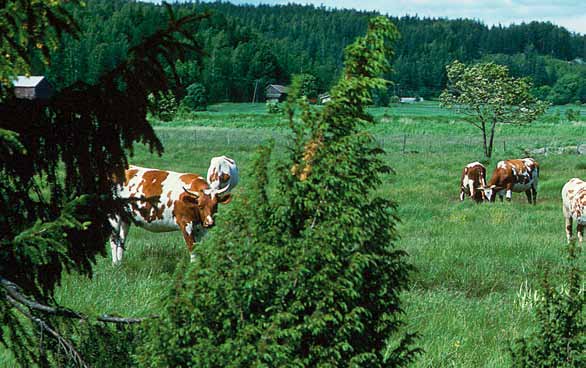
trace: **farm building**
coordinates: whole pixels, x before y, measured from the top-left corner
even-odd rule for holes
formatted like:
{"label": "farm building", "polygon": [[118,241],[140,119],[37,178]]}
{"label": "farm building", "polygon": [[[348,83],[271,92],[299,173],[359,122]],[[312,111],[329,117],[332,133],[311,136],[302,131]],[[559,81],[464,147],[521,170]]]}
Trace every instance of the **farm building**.
{"label": "farm building", "polygon": [[318,99],[320,104],[325,104],[325,103],[330,101],[331,99],[331,97],[329,93],[327,92],[323,93],[318,95]]}
{"label": "farm building", "polygon": [[15,95],[17,97],[15,98],[32,100],[34,99],[43,100],[49,99],[53,93],[52,87],[44,76],[34,76],[28,77],[22,76],[18,76],[13,82]]}
{"label": "farm building", "polygon": [[284,101],[287,97],[288,92],[289,88],[285,86],[276,84],[270,84],[266,87],[266,91],[265,93],[267,101],[276,100],[280,102]]}
{"label": "farm building", "polygon": [[423,101],[423,98],[417,97],[401,97],[400,99],[400,103],[414,103]]}

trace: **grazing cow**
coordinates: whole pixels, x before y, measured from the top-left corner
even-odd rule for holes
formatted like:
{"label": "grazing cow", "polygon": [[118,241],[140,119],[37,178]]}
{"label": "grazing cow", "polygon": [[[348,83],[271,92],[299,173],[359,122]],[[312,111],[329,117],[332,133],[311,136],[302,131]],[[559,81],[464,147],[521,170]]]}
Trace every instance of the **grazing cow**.
{"label": "grazing cow", "polygon": [[463,170],[461,178],[460,199],[463,202],[467,195],[477,202],[482,202],[484,199],[484,192],[483,188],[486,187],[486,169],[480,162],[474,162],[467,165]]}
{"label": "grazing cow", "polygon": [[[126,170],[124,185],[120,184],[117,193],[118,197],[129,200],[128,209],[135,223],[149,231],[156,232],[181,231],[193,262],[192,252],[194,243],[200,240],[208,228],[214,225],[213,216],[217,210],[217,205],[228,203],[231,199],[230,195],[223,190],[210,190],[204,178],[197,174],[185,173],[144,168],[136,166],[131,166]],[[124,249],[124,244],[131,221],[125,216],[121,214],[116,214],[109,217],[113,232],[110,239],[113,264],[118,264],[122,260]]]}
{"label": "grazing cow", "polygon": [[504,194],[509,202],[512,197],[512,192],[525,192],[529,203],[536,204],[537,189],[539,172],[539,165],[534,159],[530,158],[507,160],[498,162],[497,166],[487,186],[484,190],[487,200],[494,202],[497,193],[502,200]]}
{"label": "grazing cow", "polygon": [[211,159],[207,174],[207,181],[211,189],[216,190],[222,190],[228,187],[225,191],[230,192],[238,184],[239,178],[239,171],[234,160],[226,156],[222,156],[218,157],[215,157]]}
{"label": "grazing cow", "polygon": [[577,234],[579,242],[583,243],[584,228],[586,225],[586,182],[585,182],[578,178],[571,178],[564,186],[562,190],[563,212],[565,220],[566,232],[568,242],[570,242],[572,238],[572,225],[574,219],[577,223]]}

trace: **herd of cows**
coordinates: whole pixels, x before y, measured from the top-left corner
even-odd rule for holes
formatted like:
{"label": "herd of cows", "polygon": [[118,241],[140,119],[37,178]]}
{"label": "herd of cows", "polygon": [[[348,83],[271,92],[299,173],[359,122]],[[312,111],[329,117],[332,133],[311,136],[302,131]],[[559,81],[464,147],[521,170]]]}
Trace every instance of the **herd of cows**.
{"label": "herd of cows", "polygon": [[[495,201],[497,194],[502,202],[504,196],[509,202],[512,197],[512,192],[525,192],[529,203],[536,204],[537,188],[539,177],[539,163],[532,158],[499,161],[490,180],[486,183],[486,167],[478,162],[473,162],[464,167],[461,178],[460,200],[463,201],[467,196],[478,202]],[[583,242],[584,229],[586,225],[586,182],[576,178],[571,178],[564,186],[562,190],[563,213],[565,220],[566,237],[569,243],[572,239],[573,220],[577,223],[577,235],[579,242]]]}
{"label": "herd of cows", "polygon": [[[125,242],[131,222],[149,231],[156,232],[181,231],[193,262],[193,247],[214,224],[213,218],[219,204],[227,204],[231,199],[230,191],[239,183],[239,173],[235,161],[226,156],[212,157],[206,179],[197,174],[176,172],[132,166],[126,170],[124,182],[118,184],[117,197],[127,200],[128,211],[132,219],[122,213],[113,215],[109,218],[113,231],[110,239],[113,264],[119,264],[123,257]],[[539,175],[539,163],[532,158],[499,161],[488,183],[486,183],[486,167],[477,161],[464,166],[461,178],[460,201],[468,197],[477,202],[494,202],[497,196],[511,200],[513,192],[525,192],[529,203],[536,204]],[[566,234],[569,242],[572,238],[572,223],[576,220],[578,241],[582,242],[584,230],[586,226],[586,182],[574,177],[565,184],[562,191],[563,211],[566,223]]]}

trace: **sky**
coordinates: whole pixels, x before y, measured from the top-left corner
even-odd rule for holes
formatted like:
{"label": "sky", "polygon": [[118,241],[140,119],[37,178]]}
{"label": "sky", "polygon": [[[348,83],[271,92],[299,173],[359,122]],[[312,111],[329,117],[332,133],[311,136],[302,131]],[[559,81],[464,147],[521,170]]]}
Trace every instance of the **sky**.
{"label": "sky", "polygon": [[586,0],[230,0],[229,2],[236,4],[285,4],[293,2],[303,4],[323,5],[327,7],[344,8],[351,8],[363,10],[375,10],[392,16],[417,15],[422,17],[465,18],[476,19],[487,25],[508,25],[512,23],[530,22],[534,20],[541,21],[548,21],[566,28],[570,31],[586,35]]}

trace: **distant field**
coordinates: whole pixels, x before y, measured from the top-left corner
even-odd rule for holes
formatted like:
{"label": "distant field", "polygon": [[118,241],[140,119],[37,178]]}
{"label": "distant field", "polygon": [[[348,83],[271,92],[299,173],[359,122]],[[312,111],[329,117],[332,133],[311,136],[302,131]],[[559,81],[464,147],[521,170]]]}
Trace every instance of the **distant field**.
{"label": "distant field", "polygon": [[[512,203],[476,204],[458,201],[460,172],[465,163],[482,159],[479,137],[474,128],[461,122],[461,117],[439,108],[434,101],[421,104],[370,110],[380,124],[370,128],[387,152],[385,158],[396,171],[396,175],[388,175],[377,193],[395,200],[399,204],[400,236],[397,246],[410,254],[410,260],[419,270],[413,275],[411,288],[404,297],[409,330],[420,332],[420,344],[426,351],[416,363],[415,367],[502,367],[508,364],[507,348],[512,339],[522,336],[531,330],[533,297],[543,271],[548,268],[555,279],[560,277],[559,270],[565,259],[565,238],[559,191],[570,177],[586,177],[586,156],[553,154],[557,148],[586,144],[586,109],[582,107],[581,121],[566,121],[562,111],[568,107],[553,109],[544,120],[525,127],[505,126],[499,127],[494,160],[486,162],[490,174],[499,159],[522,157],[526,150],[547,147],[550,154],[533,156],[542,164],[537,206],[528,205],[524,194],[514,194]],[[208,112],[199,113],[168,123],[155,122],[156,130],[165,146],[165,153],[159,158],[140,146],[131,162],[143,166],[205,173],[210,157],[223,154],[236,158],[241,170],[242,181],[235,193],[245,191],[253,178],[250,174],[251,160],[257,145],[275,140],[277,157],[283,154],[288,134],[286,118],[266,113],[264,104],[222,104],[211,106]],[[90,313],[116,313],[135,316],[157,313],[162,299],[167,295],[178,260],[188,258],[180,233],[152,234],[133,227],[129,237],[126,257],[121,268],[111,268],[109,253],[98,261],[93,279],[68,275],[57,292],[57,300],[65,305]],[[221,223],[212,231],[225,231]]]}

